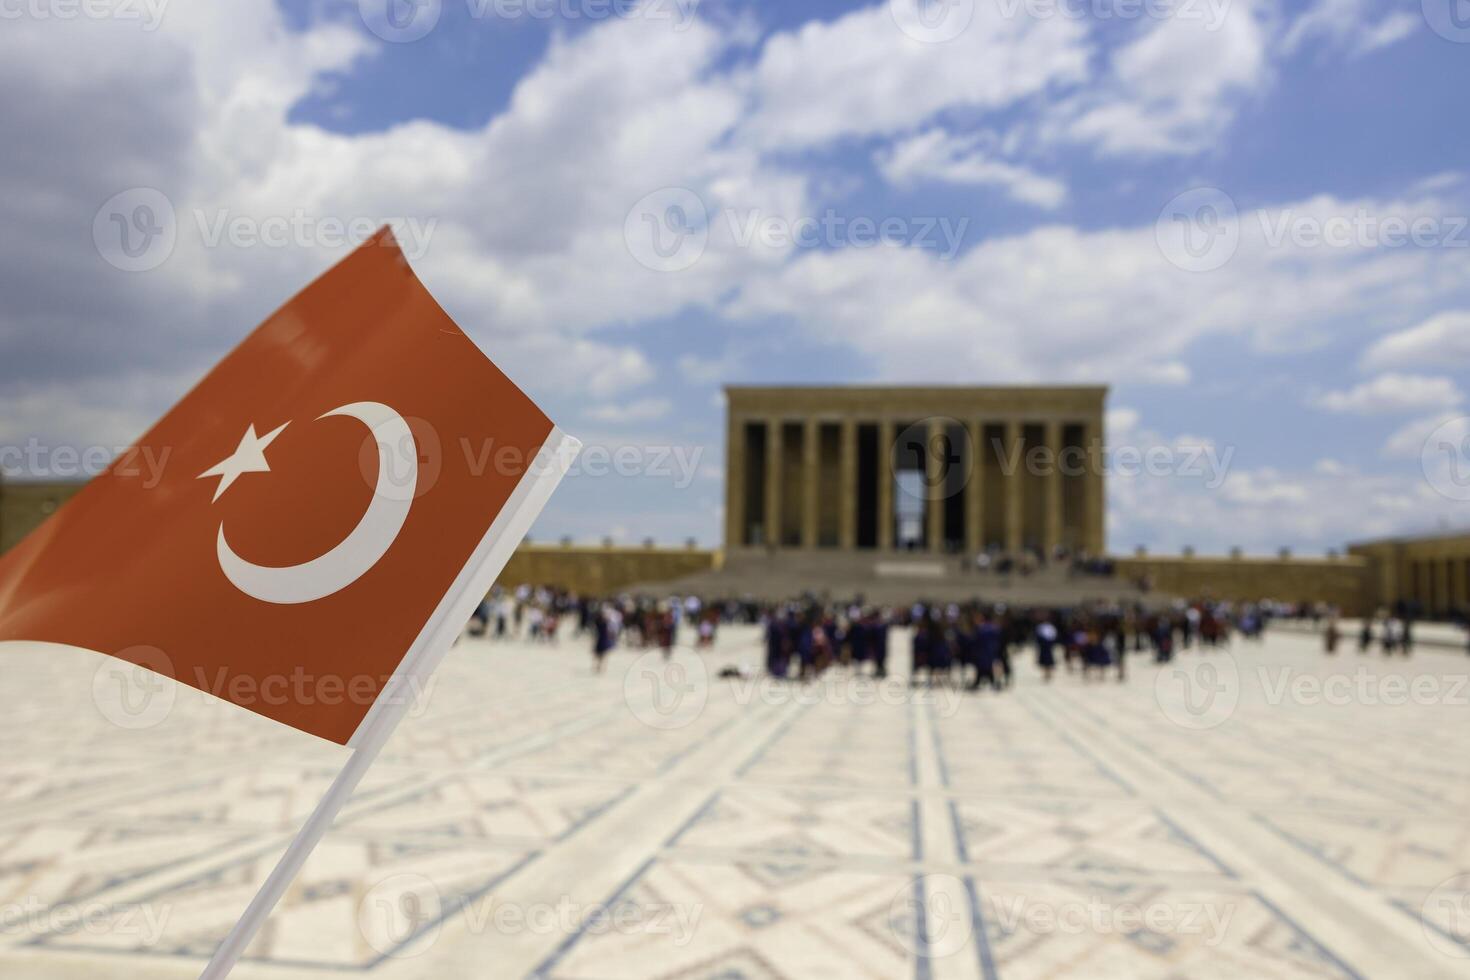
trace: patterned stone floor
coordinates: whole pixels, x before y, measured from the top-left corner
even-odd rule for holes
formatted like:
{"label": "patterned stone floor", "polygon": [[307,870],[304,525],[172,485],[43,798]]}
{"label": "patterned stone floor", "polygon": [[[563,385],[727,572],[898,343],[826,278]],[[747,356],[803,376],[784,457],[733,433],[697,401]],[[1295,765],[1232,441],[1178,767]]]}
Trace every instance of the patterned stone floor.
{"label": "patterned stone floor", "polygon": [[[240,978],[344,977],[751,978],[1433,977],[1470,976],[1470,657],[1423,650],[1409,660],[1321,652],[1314,637],[1286,633],[1212,654],[1188,652],[1163,670],[1135,655],[1124,683],[1060,675],[1047,686],[1024,656],[1015,690],[1004,695],[909,687],[903,673],[881,686],[841,673],[809,687],[715,679],[719,666],[758,661],[758,635],[751,629],[726,629],[713,653],[615,654],[605,675],[593,676],[580,639],[553,647],[466,641],[457,648],[236,972]],[[345,752],[184,688],[142,683],[113,660],[63,648],[5,645],[0,656],[10,709],[0,719],[6,750],[0,789],[0,977],[195,976],[345,757]]]}

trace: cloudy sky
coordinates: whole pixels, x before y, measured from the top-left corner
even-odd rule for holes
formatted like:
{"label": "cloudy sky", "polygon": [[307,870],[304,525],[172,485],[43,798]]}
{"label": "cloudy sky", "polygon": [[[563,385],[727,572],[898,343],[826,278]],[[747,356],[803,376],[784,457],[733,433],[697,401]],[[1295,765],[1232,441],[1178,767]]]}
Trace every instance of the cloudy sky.
{"label": "cloudy sky", "polygon": [[597,447],[638,446],[645,472],[570,478],[532,536],[720,541],[724,383],[1109,383],[1109,444],[1178,461],[1142,473],[1123,454],[1109,481],[1109,546],[1324,550],[1364,536],[1465,524],[1470,492],[1470,233],[1469,24],[1441,0],[1407,4],[1362,0],[894,0],[888,2],[681,0],[455,0],[211,4],[195,0],[3,0],[0,5],[0,446],[36,448],[11,475],[44,475],[48,447],[125,446],[277,305],[350,250],[350,229],[392,222],[422,279],[469,333],[567,429]]}

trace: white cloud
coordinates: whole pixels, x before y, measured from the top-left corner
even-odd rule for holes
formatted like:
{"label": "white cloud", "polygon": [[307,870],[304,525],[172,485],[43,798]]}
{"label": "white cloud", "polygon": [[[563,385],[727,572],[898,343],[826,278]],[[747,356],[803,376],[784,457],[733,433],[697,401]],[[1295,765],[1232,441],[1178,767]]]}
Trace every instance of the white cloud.
{"label": "white cloud", "polygon": [[1470,310],[1454,310],[1437,314],[1411,328],[1388,335],[1377,340],[1366,350],[1361,359],[1362,367],[1370,369],[1421,367],[1457,368],[1470,367]]}
{"label": "white cloud", "polygon": [[1312,40],[1320,40],[1347,51],[1350,55],[1361,55],[1397,42],[1407,37],[1423,23],[1419,16],[1404,10],[1384,10],[1386,5],[1370,0],[1319,0],[1287,27],[1282,40],[1283,52],[1293,53]]}
{"label": "white cloud", "polygon": [[1355,49],[1356,53],[1365,53],[1394,44],[1411,36],[1421,25],[1420,17],[1406,11],[1398,11],[1389,14],[1365,29],[1358,38]]}
{"label": "white cloud", "polygon": [[[1124,550],[1137,542],[1166,553],[1191,545],[1203,554],[1224,554],[1234,546],[1254,554],[1271,554],[1283,546],[1300,553],[1319,553],[1351,541],[1435,527],[1441,521],[1454,519],[1459,503],[1435,492],[1420,470],[1417,445],[1413,464],[1385,474],[1371,474],[1334,460],[1320,460],[1309,469],[1299,471],[1246,463],[1251,447],[1243,447],[1232,456],[1219,485],[1174,474],[1123,476],[1110,473],[1108,481],[1108,536],[1114,550]],[[1179,446],[1186,437],[1166,438],[1145,428],[1126,442],[1140,448]]]}
{"label": "white cloud", "polygon": [[1456,411],[1442,411],[1415,419],[1401,426],[1385,441],[1382,452],[1385,457],[1405,459],[1420,458],[1431,435],[1442,425],[1449,422],[1463,422],[1466,417]]}
{"label": "white cloud", "polygon": [[1228,127],[1242,101],[1265,86],[1269,79],[1268,50],[1271,38],[1267,3],[1238,2],[1230,4],[1216,23],[1203,17],[1177,15],[1161,19],[1112,53],[1106,73],[1088,90],[1060,103],[1045,128],[1052,138],[1095,146],[1105,155],[1161,155],[1194,153],[1209,146]]}
{"label": "white cloud", "polygon": [[1229,503],[1253,507],[1291,505],[1301,505],[1310,501],[1310,493],[1303,484],[1285,476],[1273,469],[1265,468],[1255,471],[1237,471],[1230,474],[1221,486],[1222,498]]}
{"label": "white cloud", "polygon": [[[745,360],[745,352],[737,347],[733,347],[717,357],[703,357],[691,354],[682,355],[677,359],[678,370],[686,379],[694,383],[707,384],[723,382],[729,380],[739,371]],[[723,392],[717,392],[718,396],[723,400]]]}
{"label": "white cloud", "polygon": [[1086,26],[1071,18],[1007,16],[1001,3],[977,3],[973,21],[959,36],[943,44],[927,44],[910,37],[898,28],[887,3],[877,3],[829,22],[811,21],[795,31],[779,33],[768,40],[747,78],[755,109],[739,131],[739,138],[763,147],[789,149],[815,146],[845,137],[887,135],[913,129],[946,108],[995,109],[1046,91],[1049,86],[1086,80],[1089,49]]}
{"label": "white cloud", "polygon": [[1448,377],[1387,373],[1345,390],[1324,392],[1310,399],[1311,404],[1332,412],[1371,415],[1401,414],[1450,408],[1462,402],[1462,394],[1453,380]]}
{"label": "white cloud", "polygon": [[1136,409],[1114,405],[1107,410],[1105,418],[1105,429],[1110,441],[1127,440],[1136,429],[1140,420],[1140,412]]}
{"label": "white cloud", "polygon": [[925,179],[963,185],[995,186],[1005,190],[1013,199],[1047,209],[1054,209],[1065,201],[1068,189],[1061,181],[1041,175],[1029,169],[997,160],[981,148],[985,140],[980,137],[957,137],[940,128],[934,128],[902,141],[877,155],[875,162],[880,172],[891,183],[905,186]]}
{"label": "white cloud", "polygon": [[602,404],[591,408],[587,414],[594,420],[614,423],[658,420],[666,416],[672,411],[672,403],[666,398],[645,398],[626,402]]}
{"label": "white cloud", "polygon": [[[1445,501],[1429,494],[1415,467],[1410,471],[1384,476],[1369,476],[1342,464],[1324,460],[1301,472],[1248,462],[1250,446],[1220,446],[1215,438],[1187,435],[1165,435],[1143,421],[1134,409],[1116,408],[1109,411],[1108,533],[1112,549],[1121,551],[1139,543],[1167,553],[1190,545],[1205,554],[1223,554],[1233,547],[1267,555],[1284,546],[1304,553],[1342,547],[1343,542],[1402,530],[1407,520],[1445,513]],[[1152,458],[1165,465],[1153,468],[1135,462]]]}
{"label": "white cloud", "polygon": [[1459,249],[1395,249],[1356,243],[1339,249],[1272,242],[1269,230],[1283,214],[1320,221],[1364,211],[1379,215],[1448,214],[1458,206],[1448,199],[1347,200],[1319,197],[1241,215],[1236,255],[1221,269],[1199,274],[1176,267],[1161,253],[1153,225],[1092,231],[1048,225],[1021,234],[986,239],[950,261],[920,250],[886,247],[803,254],[750,280],[725,309],[730,317],[782,316],[817,342],[840,336],[843,346],[864,356],[883,380],[1185,382],[1191,377],[1185,359],[1193,345],[1207,337],[1234,336],[1262,352],[1308,350],[1353,329],[1368,332],[1376,321],[1464,297],[1470,285],[1470,253]]}

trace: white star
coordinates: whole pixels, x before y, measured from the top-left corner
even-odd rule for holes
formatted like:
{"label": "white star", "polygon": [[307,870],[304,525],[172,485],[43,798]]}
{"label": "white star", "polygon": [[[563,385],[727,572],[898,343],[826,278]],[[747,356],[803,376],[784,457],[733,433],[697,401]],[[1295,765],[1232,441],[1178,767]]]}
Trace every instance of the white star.
{"label": "white star", "polygon": [[288,421],[262,437],[258,437],[253,424],[249,426],[233,454],[199,475],[197,478],[220,477],[212,502],[217,501],[239,476],[247,472],[270,472],[264,453],[265,448],[288,426]]}

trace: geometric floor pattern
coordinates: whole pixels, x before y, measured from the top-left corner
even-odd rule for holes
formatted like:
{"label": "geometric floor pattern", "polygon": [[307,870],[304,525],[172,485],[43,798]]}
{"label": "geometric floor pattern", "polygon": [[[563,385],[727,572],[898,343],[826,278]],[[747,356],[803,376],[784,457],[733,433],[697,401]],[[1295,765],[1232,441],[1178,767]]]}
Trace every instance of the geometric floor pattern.
{"label": "geometric floor pattern", "polygon": [[[1470,657],[1424,649],[1408,660],[1323,652],[1311,636],[1282,633],[1208,654],[1190,650],[1162,669],[1134,655],[1125,681],[1060,674],[1047,685],[1023,652],[1014,689],[1002,695],[910,686],[902,666],[883,684],[836,671],[810,686],[715,678],[719,667],[760,661],[757,631],[727,627],[712,652],[616,653],[597,677],[581,639],[552,646],[465,640],[455,649],[237,968],[237,978],[732,978],[1465,977],[1470,965]],[[108,658],[55,646],[0,645],[9,711],[0,720],[0,977],[196,976],[348,754],[184,687],[130,687]]]}

